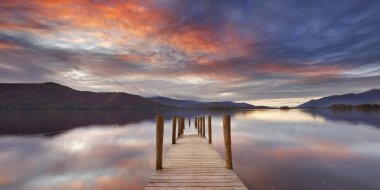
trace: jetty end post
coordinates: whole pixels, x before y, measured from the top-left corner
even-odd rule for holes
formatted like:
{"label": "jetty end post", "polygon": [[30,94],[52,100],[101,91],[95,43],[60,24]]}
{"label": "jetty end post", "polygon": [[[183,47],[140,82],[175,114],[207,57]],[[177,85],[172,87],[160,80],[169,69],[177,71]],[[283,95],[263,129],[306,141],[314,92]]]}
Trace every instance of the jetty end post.
{"label": "jetty end post", "polygon": [[182,117],[180,117],[179,124],[179,133],[181,137],[182,135],[182,126],[183,128],[182,123],[183,125],[182,121]]}
{"label": "jetty end post", "polygon": [[201,118],[201,135],[203,135],[205,129],[203,127],[203,115]]}
{"label": "jetty end post", "polygon": [[162,168],[163,147],[163,143],[164,127],[164,118],[162,115],[158,115],[157,117],[156,115],[156,170],[161,170]]}
{"label": "jetty end post", "polygon": [[181,136],[180,129],[180,124],[181,126],[180,118],[182,117],[178,116],[177,115],[178,127],[177,137],[180,137]]}
{"label": "jetty end post", "polygon": [[199,117],[199,122],[200,126],[199,124],[200,132],[201,136],[203,132],[202,131],[203,127],[202,126],[203,122],[202,124],[202,117]]}
{"label": "jetty end post", "polygon": [[231,124],[230,115],[224,115],[223,118],[223,128],[224,134],[225,150],[226,168],[229,169],[233,169],[232,160],[232,156],[231,139]]}
{"label": "jetty end post", "polygon": [[176,144],[176,116],[173,116],[172,119],[172,144]]}
{"label": "jetty end post", "polygon": [[185,117],[182,117],[182,128],[181,135],[182,133],[182,136],[185,131]]}
{"label": "jetty end post", "polygon": [[199,117],[197,117],[197,127],[198,135],[200,132],[199,121]]}
{"label": "jetty end post", "polygon": [[204,116],[202,116],[201,119],[201,133],[202,137],[204,133],[204,124],[203,119],[204,121]]}
{"label": "jetty end post", "polygon": [[206,125],[205,120],[206,122],[206,118],[207,117],[203,116],[203,136],[206,137],[205,135],[206,133]]}
{"label": "jetty end post", "polygon": [[211,116],[208,116],[208,140],[209,144],[212,144],[212,136],[211,121]]}
{"label": "jetty end post", "polygon": [[203,135],[203,116],[201,116],[200,119],[200,134]]}

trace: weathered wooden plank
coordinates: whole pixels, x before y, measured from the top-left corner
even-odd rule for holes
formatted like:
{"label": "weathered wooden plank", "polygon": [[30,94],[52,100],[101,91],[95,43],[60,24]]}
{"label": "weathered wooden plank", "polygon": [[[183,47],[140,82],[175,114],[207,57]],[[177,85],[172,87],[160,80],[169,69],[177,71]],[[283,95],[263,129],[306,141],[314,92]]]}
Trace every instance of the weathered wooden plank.
{"label": "weathered wooden plank", "polygon": [[176,189],[180,190],[195,189],[200,189],[205,190],[222,189],[247,189],[235,173],[231,170],[225,168],[225,162],[208,141],[203,136],[196,134],[192,135],[184,135],[177,139],[176,144],[172,145],[163,162],[163,170],[158,170],[151,178],[145,189],[148,190],[160,190],[167,189],[172,190]]}

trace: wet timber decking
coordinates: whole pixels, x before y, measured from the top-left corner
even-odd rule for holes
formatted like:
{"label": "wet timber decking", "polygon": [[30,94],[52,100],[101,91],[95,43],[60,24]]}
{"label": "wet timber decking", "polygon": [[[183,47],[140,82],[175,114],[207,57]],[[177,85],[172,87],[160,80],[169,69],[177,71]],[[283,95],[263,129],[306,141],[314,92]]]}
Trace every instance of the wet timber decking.
{"label": "wet timber decking", "polygon": [[225,168],[226,164],[225,162],[216,151],[211,144],[208,143],[206,138],[197,134],[186,134],[177,140],[176,144],[172,145],[165,158],[163,161],[163,169],[157,171],[151,178],[148,184],[146,185],[145,190],[167,190],[178,189],[176,190],[199,189],[205,190],[212,189],[228,189],[235,190],[247,189],[235,173],[231,170]]}

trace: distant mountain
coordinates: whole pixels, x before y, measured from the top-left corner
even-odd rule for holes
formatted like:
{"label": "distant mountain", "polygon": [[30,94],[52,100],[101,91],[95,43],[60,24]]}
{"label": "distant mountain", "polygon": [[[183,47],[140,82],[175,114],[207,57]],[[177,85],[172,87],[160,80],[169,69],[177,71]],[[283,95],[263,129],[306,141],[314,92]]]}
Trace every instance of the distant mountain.
{"label": "distant mountain", "polygon": [[57,83],[47,82],[48,83],[28,84],[20,84],[14,83],[0,84],[0,109],[128,109],[143,108],[155,106],[162,106],[162,105],[151,100],[140,96],[125,93],[115,92],[99,93],[75,90]]}
{"label": "distant mountain", "polygon": [[[235,103],[230,101],[214,102],[202,102],[186,100],[180,100],[163,97],[151,97],[150,99],[155,102],[158,103],[165,105],[178,107],[181,108],[186,108],[207,109],[252,109],[259,108],[255,106],[247,103]],[[263,107],[258,107],[261,108]]]}
{"label": "distant mountain", "polygon": [[361,93],[356,94],[352,93],[348,94],[330,96],[315,100],[311,100],[298,106],[298,108],[327,108],[333,105],[344,104],[349,105],[370,104],[380,104],[380,89],[374,89]]}
{"label": "distant mountain", "polygon": [[242,109],[267,108],[262,106],[258,107],[245,103],[235,103],[230,101],[216,102],[201,102],[186,100],[178,100],[162,97],[145,98],[137,95],[119,92],[108,92],[100,93],[85,91],[80,91],[52,82],[48,82],[46,83],[10,83],[0,84],[0,109],[100,109],[125,109],[156,108],[176,108],[215,109]]}

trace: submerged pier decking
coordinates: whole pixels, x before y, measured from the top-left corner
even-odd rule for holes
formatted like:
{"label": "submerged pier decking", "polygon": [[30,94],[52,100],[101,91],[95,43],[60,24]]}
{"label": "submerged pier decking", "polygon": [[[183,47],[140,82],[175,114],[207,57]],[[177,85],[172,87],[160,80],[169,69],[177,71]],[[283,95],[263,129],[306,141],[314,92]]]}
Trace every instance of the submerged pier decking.
{"label": "submerged pier decking", "polygon": [[[172,146],[165,157],[162,164],[162,169],[158,169],[154,175],[151,178],[145,189],[146,190],[183,189],[183,190],[192,189],[247,189],[232,169],[227,169],[225,160],[223,160],[206,138],[201,134],[191,134],[181,135]],[[199,128],[204,128],[204,122],[200,122]],[[181,130],[181,121],[179,127]]]}

